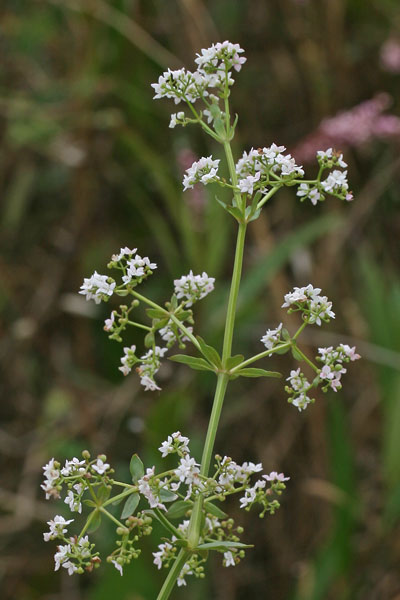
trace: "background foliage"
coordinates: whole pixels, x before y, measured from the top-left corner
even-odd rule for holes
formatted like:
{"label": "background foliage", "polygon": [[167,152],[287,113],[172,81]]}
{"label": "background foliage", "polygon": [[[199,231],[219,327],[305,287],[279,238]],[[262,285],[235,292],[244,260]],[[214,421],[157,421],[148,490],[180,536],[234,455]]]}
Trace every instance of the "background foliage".
{"label": "background foliage", "polygon": [[[157,301],[169,297],[173,279],[193,268],[217,277],[217,289],[197,310],[197,332],[219,346],[232,259],[233,227],[213,198],[212,186],[182,194],[181,173],[199,156],[219,152],[197,129],[168,129],[170,106],[152,101],[151,84],[166,67],[191,66],[196,50],[227,38],[245,48],[248,61],[234,86],[233,106],[240,116],[236,151],[278,142],[293,150],[323,119],[386,91],[392,97],[391,114],[399,113],[400,74],[384,70],[379,52],[386,39],[400,34],[400,13],[397,0],[168,0],[4,0],[1,7],[0,144],[1,229],[0,290],[1,325],[0,358],[2,369],[0,523],[1,548],[0,575],[3,599],[102,600],[149,600],[155,597],[164,575],[151,564],[152,539],[146,543],[142,556],[123,578],[108,564],[91,576],[71,577],[53,572],[52,548],[42,542],[44,523],[57,509],[40,494],[41,466],[53,455],[61,459],[85,449],[106,454],[123,476],[128,457],[136,450],[149,462],[158,461],[156,446],[177,428],[191,437],[194,451],[201,451],[215,378],[169,363],[162,372],[163,395],[142,392],[134,376],[123,379],[117,369],[122,348],[101,330],[110,308],[87,303],[75,294],[84,276],[103,269],[110,255],[122,245],[136,246],[160,265],[146,289]],[[281,298],[293,285],[318,284],[333,302],[337,318],[330,331],[311,330],[306,339],[309,349],[342,340],[356,345],[365,359],[351,368],[342,393],[322,397],[302,415],[287,403],[281,382],[240,381],[231,387],[223,415],[216,450],[239,461],[249,459],[292,476],[279,514],[264,520],[229,507],[245,526],[245,540],[257,546],[237,568],[227,570],[212,562],[206,582],[193,582],[175,597],[230,599],[265,598],[300,600],[400,598],[400,423],[399,136],[369,136],[357,142],[358,125],[350,123],[345,154],[356,199],[350,207],[331,201],[316,208],[300,204],[288,190],[279,193],[257,221],[251,224],[234,350],[247,353],[260,351],[259,337],[282,319]],[[269,368],[291,370],[290,357],[273,357]],[[96,535],[99,547],[107,551],[107,530]]]}

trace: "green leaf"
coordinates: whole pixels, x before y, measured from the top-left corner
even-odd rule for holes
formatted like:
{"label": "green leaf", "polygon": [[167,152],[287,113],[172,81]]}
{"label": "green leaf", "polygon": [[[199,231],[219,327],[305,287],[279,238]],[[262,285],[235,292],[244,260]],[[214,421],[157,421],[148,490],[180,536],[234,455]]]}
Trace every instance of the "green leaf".
{"label": "green leaf", "polygon": [[161,488],[159,492],[159,496],[162,502],[170,502],[174,501],[177,497],[178,496],[169,490]]}
{"label": "green leaf", "polygon": [[288,341],[291,339],[289,332],[286,328],[283,328],[281,332],[282,338],[283,340]]}
{"label": "green leaf", "polygon": [[165,318],[165,311],[161,310],[162,309],[147,308],[146,311],[147,315],[151,318],[161,319]]}
{"label": "green leaf", "polygon": [[106,501],[109,497],[111,492],[111,486],[107,486],[101,485],[97,490],[96,495],[100,503],[102,503]]}
{"label": "green leaf", "polygon": [[273,353],[280,355],[286,354],[290,350],[290,346],[287,347],[280,350],[277,350]]}
{"label": "green leaf", "polygon": [[91,533],[98,529],[101,523],[101,514],[97,509],[95,512],[94,510],[94,515],[91,520],[90,524],[87,530],[88,533]]}
{"label": "green leaf", "polygon": [[207,345],[203,339],[199,336],[195,336],[200,345],[200,348],[202,353],[209,362],[219,369],[223,367],[221,359],[216,349],[211,346]]}
{"label": "green leaf", "polygon": [[138,480],[138,479],[142,478],[144,474],[144,466],[141,460],[137,454],[134,454],[131,459],[130,464],[130,471],[132,478],[132,480],[135,484]]}
{"label": "green leaf", "polygon": [[258,368],[245,368],[236,372],[237,375],[247,377],[271,377],[278,378],[282,377],[282,374],[278,372],[273,372]]}
{"label": "green leaf", "polygon": [[87,506],[91,507],[95,507],[97,506],[95,502],[92,500],[88,499],[84,499],[83,501],[82,499],[82,503]]}
{"label": "green leaf", "polygon": [[216,201],[226,210],[226,209],[228,205],[226,201],[222,200],[216,196],[215,197]]}
{"label": "green leaf", "polygon": [[139,503],[140,497],[141,496],[137,493],[132,493],[127,499],[124,506],[123,510],[121,514],[121,519],[125,519],[132,515],[135,511]]}
{"label": "green leaf", "polygon": [[214,129],[219,136],[224,139],[226,135],[226,133],[225,126],[223,121],[220,117],[216,117],[214,121]]}
{"label": "green leaf", "polygon": [[243,220],[243,214],[241,210],[239,208],[231,206],[227,206],[226,208],[227,212],[229,212],[240,224]]}
{"label": "green leaf", "polygon": [[145,336],[144,341],[144,343],[146,348],[152,348],[155,342],[155,337],[153,332],[151,331]]}
{"label": "green leaf", "polygon": [[254,546],[245,544],[240,542],[220,541],[216,541],[214,542],[208,542],[200,545],[195,549],[202,550],[218,550],[225,551],[231,548],[250,548]]}
{"label": "green leaf", "polygon": [[261,211],[261,209],[257,209],[259,210],[254,211],[254,213],[251,213],[251,216],[247,218],[247,222],[251,222],[259,218]]}
{"label": "green leaf", "polygon": [[193,504],[194,503],[190,501],[180,500],[171,505],[166,514],[167,518],[171,519],[175,519],[183,517],[187,512],[188,510],[192,508]]}
{"label": "green leaf", "polygon": [[215,504],[206,501],[204,507],[206,511],[207,512],[220,519],[224,519],[228,517],[228,515],[217,506]]}
{"label": "green leaf", "polygon": [[229,370],[234,368],[240,364],[244,361],[244,356],[240,354],[238,354],[227,359],[226,364],[226,369]]}
{"label": "green leaf", "polygon": [[293,347],[292,345],[291,350],[292,354],[295,359],[295,360],[299,361],[303,361],[303,357],[302,356],[294,345]]}
{"label": "green leaf", "polygon": [[209,363],[203,359],[186,355],[179,354],[168,358],[170,360],[187,365],[191,368],[197,370],[206,370],[213,371],[213,369]]}

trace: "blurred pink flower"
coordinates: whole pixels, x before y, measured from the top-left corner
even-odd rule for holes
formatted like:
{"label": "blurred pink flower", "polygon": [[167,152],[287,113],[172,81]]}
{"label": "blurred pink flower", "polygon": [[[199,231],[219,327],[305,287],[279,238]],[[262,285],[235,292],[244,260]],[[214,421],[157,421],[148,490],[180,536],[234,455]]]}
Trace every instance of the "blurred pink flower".
{"label": "blurred pink flower", "polygon": [[393,38],[389,38],[382,46],[380,52],[380,58],[382,67],[387,71],[394,73],[400,73],[400,41]]}
{"label": "blurred pink flower", "polygon": [[380,93],[373,98],[359,104],[348,110],[339,112],[336,116],[323,119],[316,130],[302,139],[291,151],[299,162],[306,162],[314,159],[317,150],[332,147],[342,150],[347,147],[352,147],[367,143],[376,138],[400,138],[400,118],[394,115],[383,115],[382,112],[387,109],[391,102],[390,96],[385,93]]}

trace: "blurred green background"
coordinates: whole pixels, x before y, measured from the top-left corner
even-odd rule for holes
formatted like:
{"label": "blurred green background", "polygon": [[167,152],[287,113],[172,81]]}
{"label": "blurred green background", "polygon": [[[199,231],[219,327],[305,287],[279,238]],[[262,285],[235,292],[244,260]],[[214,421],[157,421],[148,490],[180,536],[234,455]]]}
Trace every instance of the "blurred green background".
{"label": "blurred green background", "polygon": [[[104,452],[123,477],[130,455],[137,451],[149,463],[160,462],[155,447],[177,428],[191,438],[193,451],[199,456],[208,420],[215,379],[168,362],[160,373],[163,394],[142,392],[134,375],[124,379],[118,370],[122,346],[109,340],[101,327],[111,308],[88,303],[76,294],[84,276],[100,271],[119,246],[136,247],[160,266],[146,285],[147,294],[161,302],[170,296],[173,278],[188,272],[205,270],[217,279],[216,291],[196,308],[196,331],[220,347],[234,243],[234,226],[214,199],[212,186],[182,193],[182,173],[197,157],[221,151],[196,128],[167,129],[173,105],[153,101],[150,85],[166,67],[193,66],[194,53],[216,41],[231,40],[245,48],[248,60],[233,90],[233,109],[240,115],[235,153],[276,142],[285,145],[308,168],[306,146],[325,138],[321,120],[351,110],[334,123],[328,140],[344,151],[356,200],[350,206],[331,200],[317,207],[299,203],[289,188],[277,195],[249,231],[234,350],[248,355],[261,351],[260,336],[283,319],[282,297],[293,285],[318,284],[333,302],[337,318],[329,327],[312,329],[303,336],[306,351],[341,341],[356,345],[364,360],[350,367],[341,393],[317,396],[317,403],[301,414],[287,404],[282,382],[240,380],[229,388],[215,450],[239,460],[262,461],[266,470],[284,471],[291,479],[279,513],[262,521],[232,504],[229,511],[246,527],[243,539],[256,545],[236,569],[223,569],[217,557],[209,563],[207,580],[177,591],[175,598],[310,600],[395,600],[400,598],[400,215],[399,174],[400,8],[397,0],[2,0],[0,11],[0,132],[1,241],[0,278],[2,398],[0,436],[0,587],[3,600],[154,600],[164,576],[151,562],[157,536],[145,540],[142,557],[122,577],[106,563],[95,574],[79,577],[53,572],[54,545],[43,543],[44,522],[62,509],[61,503],[46,503],[40,489],[41,467],[52,455],[62,460],[87,448],[94,453]],[[267,367],[289,373],[293,362],[288,356],[272,358]],[[101,551],[106,554],[112,530],[104,527],[94,537]],[[129,332],[127,342],[141,344],[140,338]]]}

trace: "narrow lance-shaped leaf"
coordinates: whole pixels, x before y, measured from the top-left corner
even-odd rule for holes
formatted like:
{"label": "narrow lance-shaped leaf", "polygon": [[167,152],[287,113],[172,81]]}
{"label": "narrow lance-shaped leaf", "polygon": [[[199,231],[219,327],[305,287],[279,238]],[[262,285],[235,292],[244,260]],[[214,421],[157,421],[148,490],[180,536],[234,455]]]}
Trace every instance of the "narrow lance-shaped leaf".
{"label": "narrow lance-shaped leaf", "polygon": [[142,478],[144,474],[144,467],[143,463],[137,454],[134,454],[131,459],[130,464],[130,471],[132,478],[132,480],[135,484],[138,480],[138,479]]}
{"label": "narrow lance-shaped leaf", "polygon": [[193,357],[191,356],[178,354],[168,358],[170,360],[187,365],[191,368],[197,370],[203,370],[201,371],[207,370],[214,371],[213,367],[205,360],[201,358]]}
{"label": "narrow lance-shaped leaf", "polygon": [[269,377],[278,378],[282,377],[282,374],[278,372],[269,371],[259,368],[245,368],[236,372],[235,374],[240,376],[257,378],[258,377]]}
{"label": "narrow lance-shaped leaf", "polygon": [[127,499],[124,506],[121,516],[121,519],[125,519],[132,515],[135,511],[139,503],[140,499],[140,495],[137,493],[132,493]]}

